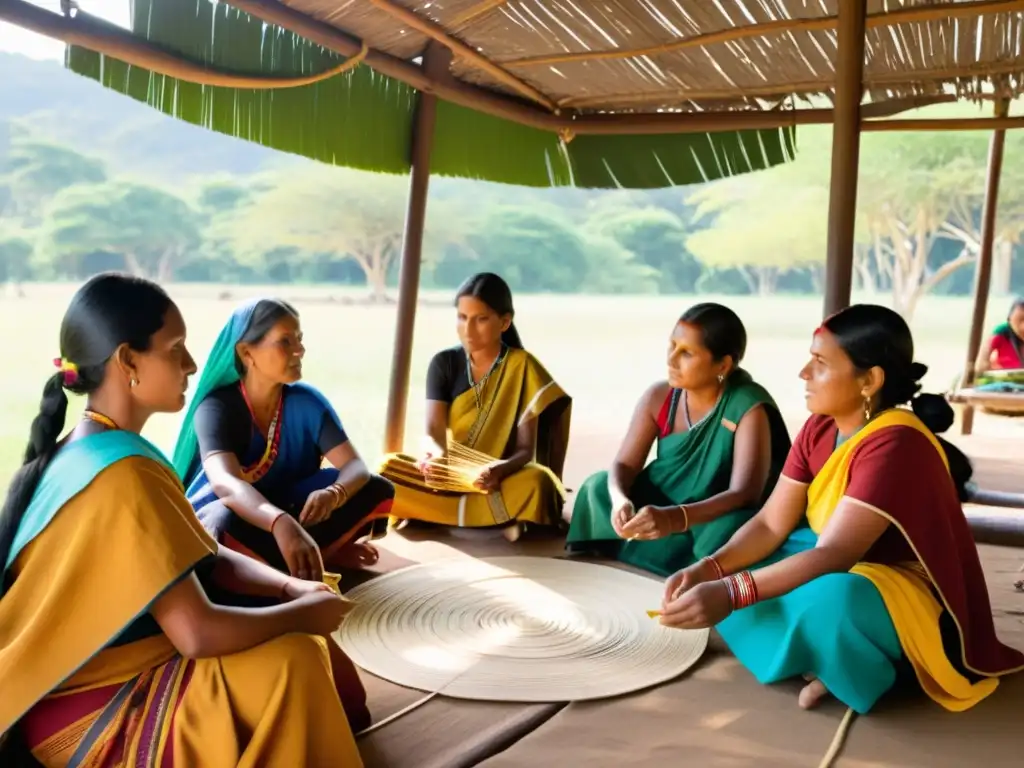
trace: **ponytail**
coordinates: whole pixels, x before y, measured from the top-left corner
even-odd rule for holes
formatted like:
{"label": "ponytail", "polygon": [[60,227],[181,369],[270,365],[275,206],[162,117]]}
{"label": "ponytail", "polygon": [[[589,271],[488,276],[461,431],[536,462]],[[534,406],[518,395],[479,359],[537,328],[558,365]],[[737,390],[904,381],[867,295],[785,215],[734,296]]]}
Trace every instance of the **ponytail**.
{"label": "ponytail", "polygon": [[47,381],[44,387],[39,413],[32,422],[29,442],[25,450],[22,467],[15,474],[0,512],[0,568],[4,573],[0,586],[0,598],[6,593],[10,578],[6,571],[6,566],[17,531],[45,470],[56,452],[57,444],[65,425],[68,400],[64,390],[64,373],[58,372]]}
{"label": "ponytail", "polygon": [[523,349],[524,347],[517,330],[514,323],[510,323],[509,328],[501,333],[501,340],[507,347],[515,349]]}
{"label": "ponytail", "polygon": [[936,437],[946,456],[949,470],[961,502],[965,502],[969,499],[968,485],[973,475],[973,468],[967,456],[956,446],[939,436],[953,425],[955,415],[952,408],[944,397],[935,394],[923,393],[917,395],[912,399],[911,404],[914,413]]}

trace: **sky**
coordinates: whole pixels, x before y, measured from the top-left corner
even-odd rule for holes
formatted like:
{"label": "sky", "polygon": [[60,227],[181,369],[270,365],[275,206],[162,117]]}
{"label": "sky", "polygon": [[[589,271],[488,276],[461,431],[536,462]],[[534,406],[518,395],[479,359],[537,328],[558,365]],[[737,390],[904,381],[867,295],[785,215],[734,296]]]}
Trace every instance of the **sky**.
{"label": "sky", "polygon": [[[44,60],[48,59],[62,61],[64,53],[64,44],[59,41],[29,32],[19,27],[0,22],[0,51],[22,54],[34,59]],[[130,0],[78,0],[78,5],[84,11],[126,27],[129,22]],[[35,4],[54,12],[59,12],[60,0],[29,0]]]}

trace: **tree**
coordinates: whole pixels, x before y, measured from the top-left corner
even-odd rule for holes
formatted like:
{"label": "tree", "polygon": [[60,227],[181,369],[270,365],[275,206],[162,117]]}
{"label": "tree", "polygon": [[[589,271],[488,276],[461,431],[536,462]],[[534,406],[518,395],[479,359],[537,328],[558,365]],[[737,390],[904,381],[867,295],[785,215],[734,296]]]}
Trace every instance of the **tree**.
{"label": "tree", "polygon": [[0,284],[9,283],[18,294],[22,294],[20,284],[30,277],[30,263],[34,248],[28,233],[12,229],[7,231],[0,230]]}
{"label": "tree", "polygon": [[[256,194],[251,203],[241,207],[226,226],[239,253],[250,259],[264,258],[269,254],[285,255],[292,260],[326,257],[354,259],[364,273],[374,301],[385,301],[388,277],[401,250],[407,202],[407,179],[392,175],[374,174],[312,164],[301,173],[279,174],[265,184],[265,191]],[[424,247],[425,257],[436,252],[443,243],[458,239],[462,224],[457,220],[443,216],[443,206],[431,205]]]}
{"label": "tree", "polygon": [[[735,177],[705,186],[691,195],[690,201],[697,205],[697,220],[708,219],[712,226],[689,235],[685,245],[704,265],[717,270],[735,268],[746,281],[751,293],[764,296],[774,293],[779,276],[785,271],[800,268],[813,268],[824,259],[827,225],[827,193],[821,187],[804,183],[800,170],[788,165],[757,174],[754,183]],[[780,201],[784,201],[785,212],[780,211]]]}
{"label": "tree", "polygon": [[124,267],[134,274],[150,277],[158,281],[168,281],[200,242],[200,220],[195,210],[177,196],[157,188],[129,182],[110,182],[102,185],[80,185],[68,188],[56,196],[50,206],[44,228],[45,245],[43,252],[57,273],[78,275],[81,270],[81,260],[90,254],[104,252],[116,254],[124,259]]}
{"label": "tree", "polygon": [[[469,240],[473,252],[480,255],[474,259],[474,271],[487,270],[501,273],[514,291],[531,291],[618,293],[648,293],[657,289],[654,270],[638,261],[634,254],[611,237],[578,229],[572,222],[547,206],[498,206],[489,209],[476,223]],[[464,265],[461,272],[464,278],[469,265]]]}
{"label": "tree", "polygon": [[[976,258],[980,241],[980,207],[983,199],[987,133],[918,133],[884,132],[865,135],[862,139],[854,268],[861,286],[869,290],[891,289],[893,307],[910,319],[920,298]],[[686,244],[701,261],[710,266],[741,266],[760,292],[770,290],[781,269],[796,267],[817,268],[825,258],[831,140],[828,128],[810,127],[801,131],[800,152],[793,163],[758,173],[719,181],[690,195],[701,215],[712,217],[711,229],[692,235]],[[1000,200],[1000,229],[997,240],[1008,243],[1017,242],[1024,227],[1024,171],[1020,162],[1006,162]],[[1024,154],[1024,142],[1008,134],[1007,157]],[[944,240],[959,243],[958,255],[950,256],[938,244]]]}
{"label": "tree", "polygon": [[597,236],[611,238],[625,250],[634,254],[637,261],[650,267],[661,293],[693,293],[703,269],[700,263],[686,247],[686,232],[679,216],[665,209],[643,204],[642,199],[639,206],[601,211],[588,222],[587,228]]}
{"label": "tree", "polygon": [[5,188],[6,207],[0,214],[19,219],[27,225],[38,225],[45,216],[45,205],[60,191],[79,184],[100,184],[107,179],[103,162],[85,156],[71,149],[55,144],[31,140],[19,133],[13,139],[4,165],[0,170],[0,185]]}
{"label": "tree", "polygon": [[[984,198],[988,133],[941,132],[925,136],[905,133],[887,133],[865,136],[862,150],[861,179],[858,203],[862,229],[861,241],[871,246],[879,276],[891,286],[894,308],[910,319],[920,299],[958,270],[974,262],[981,250],[980,212]],[[1001,181],[995,247],[996,252],[1018,241],[1024,226],[1024,176],[1019,158],[1024,154],[1024,142],[1012,132],[1007,135],[1007,156]],[[936,259],[942,240],[957,244],[956,256]]]}

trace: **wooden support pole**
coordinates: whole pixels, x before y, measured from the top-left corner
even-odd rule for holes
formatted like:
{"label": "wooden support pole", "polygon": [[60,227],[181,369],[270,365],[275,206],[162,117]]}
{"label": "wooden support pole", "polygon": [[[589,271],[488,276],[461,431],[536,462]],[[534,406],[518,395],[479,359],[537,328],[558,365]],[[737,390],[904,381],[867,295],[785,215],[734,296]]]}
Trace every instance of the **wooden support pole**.
{"label": "wooden support pole", "polygon": [[[420,92],[412,131],[410,187],[403,239],[403,247],[399,277],[399,294],[386,418],[384,448],[385,452],[399,452],[403,447],[416,310],[421,269],[423,236],[425,226],[431,155],[436,121],[437,97],[431,93]],[[440,49],[432,45],[424,56],[424,67],[428,70],[435,68]]]}
{"label": "wooden support pole", "polygon": [[839,5],[837,40],[837,59],[827,244],[824,313],[825,317],[849,305],[851,296],[861,123],[860,113],[865,41],[866,0],[844,0]]}
{"label": "wooden support pole", "polygon": [[[967,352],[962,381],[962,387],[970,387],[974,383],[977,360],[981,346],[990,288],[993,250],[997,215],[999,186],[1005,142],[1005,129],[996,129],[992,134],[990,141],[985,194],[982,213],[982,227],[980,249],[976,265],[974,292],[974,304]],[[970,435],[973,428],[974,407],[965,403],[961,413],[961,434]],[[996,118],[1007,117],[1009,103],[1006,99],[996,102]]]}

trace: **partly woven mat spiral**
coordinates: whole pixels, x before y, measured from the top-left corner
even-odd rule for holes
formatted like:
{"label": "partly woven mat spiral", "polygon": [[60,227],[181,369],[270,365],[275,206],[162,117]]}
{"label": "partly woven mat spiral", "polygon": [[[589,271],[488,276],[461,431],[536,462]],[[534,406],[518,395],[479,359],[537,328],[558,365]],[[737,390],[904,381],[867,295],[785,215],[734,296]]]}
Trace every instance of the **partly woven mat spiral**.
{"label": "partly woven mat spiral", "polygon": [[449,560],[414,566],[371,580],[346,594],[356,605],[343,622],[339,636],[345,652],[364,670],[400,685],[466,699],[529,702],[572,701],[609,697],[634,691],[675,678],[698,661],[706,648],[709,632],[667,629],[645,612],[660,605],[663,583],[619,569],[577,561],[518,556]]}

